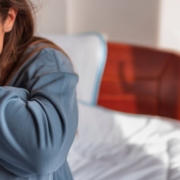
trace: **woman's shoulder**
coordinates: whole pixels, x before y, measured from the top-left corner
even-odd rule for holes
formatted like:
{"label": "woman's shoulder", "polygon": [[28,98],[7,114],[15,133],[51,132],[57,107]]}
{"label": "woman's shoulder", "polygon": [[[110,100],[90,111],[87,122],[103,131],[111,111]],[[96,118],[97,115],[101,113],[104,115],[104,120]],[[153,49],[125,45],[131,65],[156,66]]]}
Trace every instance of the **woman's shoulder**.
{"label": "woman's shoulder", "polygon": [[[73,63],[72,63],[70,58],[64,52],[51,47],[47,47],[43,48],[40,50],[37,49],[37,46],[32,48],[32,46],[30,46],[27,50],[22,58],[22,59],[27,57],[28,56],[29,56],[16,72],[11,74],[9,82],[5,85],[24,87],[25,84],[31,80],[38,78],[45,77],[48,79],[49,77],[53,77],[52,73],[54,76],[73,77],[76,79],[79,79],[78,73],[74,70]],[[34,53],[32,52],[35,50],[39,50]]]}
{"label": "woman's shoulder", "polygon": [[46,57],[49,61],[47,62],[51,61],[55,61],[56,64],[57,62],[57,67],[59,67],[60,71],[71,72],[73,71],[73,64],[70,58],[62,51],[58,50],[54,48],[48,47],[44,48],[40,51],[42,51],[41,54],[42,55]]}
{"label": "woman's shoulder", "polygon": [[[30,73],[31,71],[33,75],[34,76],[39,76],[43,74],[55,72],[58,72],[75,73],[72,61],[71,60],[64,52],[51,47],[46,47],[42,49],[31,58],[31,62],[28,68]],[[32,46],[31,49],[33,49]]]}

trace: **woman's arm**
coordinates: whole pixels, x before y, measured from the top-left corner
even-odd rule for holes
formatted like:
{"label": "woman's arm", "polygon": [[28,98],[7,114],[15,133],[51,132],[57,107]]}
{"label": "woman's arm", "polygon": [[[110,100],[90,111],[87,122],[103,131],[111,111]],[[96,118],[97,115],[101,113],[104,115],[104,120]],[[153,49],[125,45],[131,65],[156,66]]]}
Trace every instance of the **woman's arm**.
{"label": "woman's arm", "polygon": [[63,164],[65,160],[76,133],[78,122],[78,112],[76,94],[76,87],[78,80],[78,75],[74,73],[64,72],[57,71],[37,76],[29,80],[26,84],[27,89],[6,86],[0,87],[0,165],[1,165],[18,176],[26,177],[34,175],[40,175],[49,173],[55,171]]}

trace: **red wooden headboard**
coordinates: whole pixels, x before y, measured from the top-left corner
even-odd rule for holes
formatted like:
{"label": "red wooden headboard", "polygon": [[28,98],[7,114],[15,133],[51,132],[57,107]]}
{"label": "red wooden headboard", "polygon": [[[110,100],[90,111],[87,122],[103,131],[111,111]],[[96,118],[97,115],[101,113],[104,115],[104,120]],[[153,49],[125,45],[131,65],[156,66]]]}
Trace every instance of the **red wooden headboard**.
{"label": "red wooden headboard", "polygon": [[108,45],[108,54],[107,61],[104,72],[100,88],[100,91],[98,99],[98,105],[102,105],[111,109],[132,113],[144,114],[157,115],[175,118],[180,120],[180,56],[172,53],[153,49],[135,46],[109,42]]}

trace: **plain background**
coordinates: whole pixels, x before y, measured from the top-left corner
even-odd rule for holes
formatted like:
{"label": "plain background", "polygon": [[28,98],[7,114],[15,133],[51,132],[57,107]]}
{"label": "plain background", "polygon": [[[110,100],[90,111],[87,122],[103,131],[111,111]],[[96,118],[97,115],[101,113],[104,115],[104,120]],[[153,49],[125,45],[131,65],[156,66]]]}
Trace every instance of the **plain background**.
{"label": "plain background", "polygon": [[39,7],[37,15],[37,33],[74,34],[89,31],[95,31],[103,33],[109,41],[119,42],[160,48],[167,49],[172,49],[180,52],[180,0],[32,0]]}

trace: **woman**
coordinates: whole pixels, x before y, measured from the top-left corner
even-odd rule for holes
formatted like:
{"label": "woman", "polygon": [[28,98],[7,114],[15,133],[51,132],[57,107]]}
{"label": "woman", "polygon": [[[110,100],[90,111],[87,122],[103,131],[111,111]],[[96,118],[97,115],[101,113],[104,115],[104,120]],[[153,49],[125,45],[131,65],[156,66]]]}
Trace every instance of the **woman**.
{"label": "woman", "polygon": [[0,0],[0,80],[1,84],[0,89],[0,180],[73,180],[72,175],[66,160],[67,155],[75,136],[78,122],[78,112],[76,94],[76,87],[78,80],[78,75],[74,72],[72,64],[67,55],[61,49],[51,42],[47,40],[33,36],[34,32],[34,24],[31,11],[31,6],[29,0]]}

